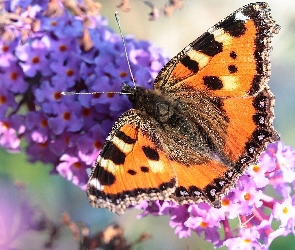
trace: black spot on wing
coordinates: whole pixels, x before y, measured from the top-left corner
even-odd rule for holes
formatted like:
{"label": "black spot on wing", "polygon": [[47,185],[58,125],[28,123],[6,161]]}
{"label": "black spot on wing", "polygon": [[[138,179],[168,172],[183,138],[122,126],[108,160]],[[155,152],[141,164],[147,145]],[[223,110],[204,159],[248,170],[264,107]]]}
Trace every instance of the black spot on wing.
{"label": "black spot on wing", "polygon": [[238,70],[236,66],[234,65],[229,65],[228,68],[229,72],[232,74],[237,72]]}
{"label": "black spot on wing", "polygon": [[116,179],[116,177],[112,173],[108,171],[104,168],[100,166],[98,168],[98,173],[96,177],[99,181],[101,185],[108,186],[109,186],[115,183]]}
{"label": "black spot on wing", "polygon": [[149,168],[145,166],[143,166],[142,165],[141,170],[143,173],[148,173],[149,172]]}
{"label": "black spot on wing", "polygon": [[264,113],[257,113],[253,115],[253,121],[254,121],[256,125],[263,127],[266,127],[268,122],[268,114]]}
{"label": "black spot on wing", "polygon": [[210,184],[206,186],[204,192],[209,200],[213,203],[215,203],[217,197],[216,196],[217,193],[221,191],[219,187],[218,187],[213,184]]}
{"label": "black spot on wing", "polygon": [[234,59],[238,58],[237,57],[237,56],[236,52],[232,51],[230,53],[230,57]]}
{"label": "black spot on wing", "polygon": [[134,139],[127,135],[123,132],[122,131],[118,131],[116,134],[117,137],[124,142],[128,144],[134,144],[136,141],[136,139]]}
{"label": "black spot on wing", "polygon": [[170,188],[174,188],[176,184],[176,182],[175,178],[173,178],[168,182],[166,182],[159,185],[158,189],[162,191],[166,190]]}
{"label": "black spot on wing", "polygon": [[223,85],[222,81],[216,76],[205,76],[204,78],[203,76],[204,85],[210,90],[218,90],[222,89]]}
{"label": "black spot on wing", "polygon": [[245,21],[241,20],[237,20],[235,19],[235,15],[231,15],[224,20],[217,24],[217,28],[221,28],[227,33],[234,37],[239,37],[245,34],[246,30],[245,23]]}
{"label": "black spot on wing", "polygon": [[136,175],[136,171],[135,171],[131,169],[130,169],[126,172],[131,175]]}
{"label": "black spot on wing", "polygon": [[253,105],[256,110],[263,113],[269,112],[270,106],[271,98],[266,90],[264,90],[257,95],[253,101]]}
{"label": "black spot on wing", "polygon": [[112,142],[107,142],[104,147],[102,152],[100,156],[105,159],[110,160],[115,164],[118,165],[124,164],[126,155]]}
{"label": "black spot on wing", "polygon": [[193,60],[188,56],[184,57],[182,60],[181,58],[181,63],[187,68],[194,73],[197,73],[199,69],[199,65],[198,62],[197,62]]}
{"label": "black spot on wing", "polygon": [[152,160],[157,161],[159,160],[159,156],[158,152],[154,149],[148,146],[143,146],[142,148],[144,153],[147,157],[148,159]]}
{"label": "black spot on wing", "polygon": [[193,45],[193,47],[194,49],[203,53],[207,55],[212,57],[219,53],[223,51],[223,48],[222,43],[219,42],[214,39],[214,35],[208,32],[205,32],[202,36],[197,39]]}

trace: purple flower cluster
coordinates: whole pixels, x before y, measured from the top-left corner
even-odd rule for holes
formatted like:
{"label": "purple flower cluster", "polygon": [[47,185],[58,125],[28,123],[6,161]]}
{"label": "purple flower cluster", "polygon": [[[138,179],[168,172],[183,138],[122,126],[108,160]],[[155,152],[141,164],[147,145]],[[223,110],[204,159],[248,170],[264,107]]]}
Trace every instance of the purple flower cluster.
{"label": "purple flower cluster", "polygon": [[[64,91],[81,92],[110,91],[120,91],[122,82],[131,82],[131,78],[128,68],[121,38],[109,28],[106,20],[95,12],[92,16],[95,4],[91,1],[87,1],[87,5],[81,6],[73,1],[45,0],[34,1],[30,0],[22,1],[3,1],[4,6],[1,18],[7,20],[2,23],[0,42],[0,146],[11,152],[19,152],[21,139],[26,141],[26,153],[31,162],[39,161],[54,165],[53,173],[57,173],[85,190],[88,179],[86,169],[92,167],[97,157],[107,135],[117,117],[131,107],[127,97],[117,94],[71,95],[64,96],[60,93]],[[126,44],[136,84],[150,88],[157,73],[167,61],[162,52],[148,41],[136,41],[131,37],[126,37]]]}
{"label": "purple flower cluster", "polygon": [[[200,236],[203,234],[206,241],[210,242],[216,247],[226,246],[230,249],[267,249],[275,238],[279,236],[285,236],[291,233],[295,235],[295,197],[294,192],[295,188],[295,151],[293,148],[286,146],[281,142],[276,142],[268,146],[265,152],[261,154],[258,164],[251,166],[243,176],[239,179],[237,187],[229,192],[229,194],[223,198],[221,208],[217,209],[205,203],[184,205],[180,206],[170,202],[157,201],[150,204],[145,201],[135,207],[144,211],[137,217],[141,218],[148,215],[170,215],[170,226],[175,228],[175,232],[180,238],[189,237],[193,231]],[[240,223],[236,228],[232,228],[230,221],[238,217]],[[271,197],[265,193],[266,188],[272,188],[275,192],[274,196],[279,198]],[[279,227],[274,226],[274,220],[280,223]],[[223,227],[224,232],[220,235],[221,227]]]}
{"label": "purple flower cluster", "polygon": [[[107,135],[118,116],[131,106],[126,96],[117,94],[72,95],[64,96],[60,92],[67,91],[77,92],[120,91],[122,82],[131,81],[121,38],[107,26],[107,21],[99,15],[90,15],[90,6],[81,6],[66,0],[36,0],[15,0],[3,2],[2,19],[0,33],[0,146],[11,152],[19,152],[21,140],[25,141],[27,155],[31,162],[39,161],[54,165],[53,173],[57,173],[85,190],[88,177],[86,169],[91,168],[97,157]],[[181,238],[190,236],[192,231],[202,235],[216,247],[226,246],[230,249],[267,249],[275,237],[294,233],[295,211],[294,181],[295,151],[279,142],[268,146],[267,150],[261,156],[258,164],[250,167],[246,174],[240,178],[237,187],[224,197],[221,209],[216,209],[205,203],[178,206],[170,202],[157,201],[152,203],[143,202],[136,208],[144,210],[140,217],[151,215],[170,215],[170,226],[175,228],[175,233]],[[137,85],[150,88],[157,73],[167,61],[160,50],[147,41],[137,41],[127,36],[126,43],[132,69]],[[280,199],[269,196],[264,192],[267,186],[271,186]],[[239,217],[240,223],[236,229],[231,228],[229,221]],[[280,227],[274,228],[273,221],[279,221]],[[222,226],[224,230],[223,237],[219,232]]]}

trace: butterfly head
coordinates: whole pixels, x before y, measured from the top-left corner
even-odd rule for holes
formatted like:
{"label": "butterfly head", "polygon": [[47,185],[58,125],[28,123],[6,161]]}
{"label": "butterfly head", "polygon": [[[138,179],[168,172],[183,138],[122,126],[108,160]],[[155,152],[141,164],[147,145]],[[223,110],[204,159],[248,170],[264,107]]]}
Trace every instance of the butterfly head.
{"label": "butterfly head", "polygon": [[137,97],[140,95],[138,94],[143,92],[144,88],[136,86],[131,86],[126,83],[123,83],[121,87],[121,90],[122,94],[127,94],[128,96],[129,101],[134,105],[136,104],[139,98]]}

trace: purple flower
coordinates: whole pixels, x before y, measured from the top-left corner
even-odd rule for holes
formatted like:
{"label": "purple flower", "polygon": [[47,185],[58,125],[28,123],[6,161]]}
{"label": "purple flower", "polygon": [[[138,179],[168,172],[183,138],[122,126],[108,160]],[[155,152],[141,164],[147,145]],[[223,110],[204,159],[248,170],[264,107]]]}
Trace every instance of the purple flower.
{"label": "purple flower", "polygon": [[238,188],[235,190],[236,200],[240,205],[239,209],[239,213],[243,215],[247,215],[251,214],[253,206],[258,207],[259,207],[263,204],[262,203],[260,199],[262,194],[262,190],[257,190],[257,188],[253,180],[247,176],[245,175],[239,179],[238,184]]}
{"label": "purple flower", "polygon": [[1,249],[11,249],[16,240],[20,240],[24,233],[25,233],[32,229],[34,222],[36,219],[36,208],[31,207],[28,203],[28,197],[25,197],[23,187],[22,189],[22,184],[20,184],[13,186],[11,184],[8,180],[2,177],[0,186],[1,190],[0,195],[0,220],[1,240],[0,245]]}
{"label": "purple flower", "polygon": [[22,115],[11,115],[9,119],[4,119],[0,121],[0,146],[4,148],[10,152],[19,152],[20,150],[20,141],[19,137],[23,134],[25,130],[24,121],[24,116]]}
{"label": "purple flower", "polygon": [[79,65],[81,60],[78,56],[73,55],[62,61],[53,61],[50,66],[52,70],[55,74],[52,78],[53,83],[54,82],[59,82],[64,84],[68,87],[73,87],[75,84],[79,79]]}
{"label": "purple flower", "polygon": [[218,230],[220,227],[220,223],[218,219],[214,218],[210,212],[211,207],[206,204],[200,204],[199,206],[195,205],[193,205],[189,206],[188,211],[190,213],[190,217],[185,221],[184,225],[196,232],[200,237],[202,232],[204,232],[206,240],[211,242],[214,243],[218,243],[220,239],[219,233]]}
{"label": "purple flower", "polygon": [[21,46],[17,47],[15,52],[18,59],[20,61],[19,64],[22,68],[25,75],[29,77],[31,77],[35,76],[38,72],[42,74],[44,76],[48,76],[52,73],[51,72],[49,65],[48,54],[48,49],[44,43],[38,39],[35,39],[31,44],[27,43]]}
{"label": "purple flower", "polygon": [[232,238],[227,239],[224,243],[224,245],[228,247],[228,249],[246,250],[253,249],[264,249],[262,245],[260,244],[258,240],[260,235],[259,236],[259,232],[253,228],[242,228],[240,231],[240,237]]}
{"label": "purple flower", "polygon": [[70,60],[70,56],[72,56],[79,53],[79,47],[78,42],[76,39],[69,37],[63,38],[59,38],[59,39],[49,36],[43,36],[42,40],[50,52],[50,59],[51,57],[54,62],[54,60],[63,64],[67,59]]}
{"label": "purple flower", "polygon": [[62,103],[63,102],[68,104],[66,105],[68,105],[74,101],[74,96],[63,96],[61,93],[67,85],[57,82],[51,83],[47,81],[43,81],[39,87],[35,88],[34,93],[35,99],[35,104],[36,104],[41,107],[43,112],[49,115],[54,113],[54,108],[58,103]]}
{"label": "purple flower", "polygon": [[295,153],[293,149],[289,147],[285,147],[281,142],[277,144],[277,151],[276,156],[277,164],[280,168],[282,172],[284,180],[290,183],[295,180],[295,170],[294,172],[295,164]]}
{"label": "purple flower", "polygon": [[171,210],[170,216],[171,218],[169,223],[172,228],[176,228],[175,230],[175,234],[177,234],[179,238],[182,238],[191,236],[191,230],[185,223],[189,217],[189,212],[187,208],[187,206],[177,206]]}
{"label": "purple flower", "polygon": [[281,227],[286,227],[287,225],[291,228],[294,228],[295,212],[295,208],[292,202],[292,198],[290,197],[289,197],[286,199],[281,203],[277,202],[274,204],[273,211],[273,217],[281,221]]}
{"label": "purple flower", "polygon": [[2,86],[0,90],[0,120],[4,119],[7,114],[9,108],[13,109],[11,110],[14,111],[15,111],[17,107],[17,102],[15,101],[14,94],[9,91],[3,86]]}
{"label": "purple flower", "polygon": [[12,41],[8,41],[2,40],[0,37],[0,55],[1,67],[6,67],[10,66],[11,63],[16,61],[16,59],[13,53],[19,41],[16,39]]}
{"label": "purple flower", "polygon": [[0,121],[0,145],[10,152],[18,152],[20,149],[20,140],[17,135],[17,131],[13,128],[11,128],[9,122],[5,121]]}
{"label": "purple flower", "polygon": [[26,127],[27,140],[39,143],[45,143],[48,139],[50,133],[50,129],[48,125],[48,119],[41,111],[33,112],[31,111],[27,114],[25,123]]}
{"label": "purple flower", "polygon": [[28,84],[24,79],[24,74],[21,68],[16,62],[12,62],[9,66],[1,69],[2,72],[3,70],[3,73],[0,72],[0,80],[1,86],[5,86],[10,91],[14,93],[24,93],[28,88]]}
{"label": "purple flower", "polygon": [[55,116],[56,117],[50,117],[48,120],[48,124],[52,131],[57,135],[59,135],[66,130],[72,132],[76,132],[80,130],[82,128],[83,124],[83,119],[81,116],[81,105],[77,102],[73,102],[70,106],[65,104],[58,104],[54,105],[52,112]]}
{"label": "purple flower", "polygon": [[269,183],[269,179],[267,177],[267,173],[274,171],[276,167],[275,160],[274,158],[270,157],[267,153],[263,153],[260,158],[260,163],[259,165],[257,164],[249,167],[249,169],[247,171],[248,174],[252,176],[253,180],[258,188],[260,188],[264,187]]}
{"label": "purple flower", "polygon": [[66,179],[73,182],[75,185],[80,186],[84,191],[86,188],[86,183],[88,179],[88,176],[85,170],[86,170],[87,166],[84,162],[80,161],[77,157],[69,156],[71,155],[64,154],[64,155],[60,157],[61,162],[56,168],[57,172]]}
{"label": "purple flower", "polygon": [[[0,145],[7,150],[15,152],[20,150],[20,141],[23,137],[27,143],[25,150],[31,162],[40,161],[54,165],[51,173],[58,173],[84,190],[88,177],[86,169],[92,167],[115,120],[125,111],[131,107],[127,97],[119,94],[112,93],[88,95],[72,95],[64,96],[60,93],[64,91],[83,92],[93,92],[98,91],[107,92],[114,91],[119,92],[123,82],[132,82],[125,56],[122,42],[120,36],[112,31],[108,26],[107,20],[100,16],[93,16],[87,9],[77,4],[76,9],[69,11],[61,1],[43,1],[14,1],[4,4],[5,11],[9,13],[20,7],[15,15],[19,15],[15,22],[5,25],[4,30],[14,35],[8,40],[0,39],[0,57],[2,64],[0,75],[0,84],[4,87],[0,89]],[[149,42],[136,42],[132,37],[126,40],[129,54],[136,50],[135,60],[131,65],[138,85],[152,87],[152,78],[165,63],[168,59],[163,56],[161,51]]]}

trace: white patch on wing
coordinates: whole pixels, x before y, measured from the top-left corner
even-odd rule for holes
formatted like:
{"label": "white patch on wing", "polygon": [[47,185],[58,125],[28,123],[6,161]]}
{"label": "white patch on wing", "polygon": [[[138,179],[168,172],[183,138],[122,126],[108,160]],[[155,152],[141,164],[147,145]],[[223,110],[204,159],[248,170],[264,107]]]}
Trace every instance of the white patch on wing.
{"label": "white patch on wing", "polygon": [[100,162],[100,166],[107,170],[108,171],[114,174],[116,174],[120,169],[121,168],[120,165],[118,165],[114,164],[114,162],[110,160],[106,159],[104,159],[102,158]]}
{"label": "white patch on wing", "polygon": [[113,137],[112,141],[123,153],[127,154],[131,152],[133,148],[134,144],[128,144],[123,141],[117,137],[115,137],[117,136]]}
{"label": "white patch on wing", "polygon": [[241,12],[237,12],[235,15],[235,20],[239,20],[244,21],[251,19],[247,16],[246,16]]}
{"label": "white patch on wing", "polygon": [[239,82],[237,77],[233,76],[221,76],[220,79],[222,80],[223,86],[223,90],[232,90],[236,89],[239,85]]}
{"label": "white patch on wing", "polygon": [[199,68],[200,69],[204,68],[207,64],[208,66],[209,60],[210,62],[210,57],[201,52],[194,50],[190,51],[186,54],[190,57],[190,59],[195,61],[198,62]]}
{"label": "white patch on wing", "polygon": [[162,161],[156,161],[148,160],[148,163],[152,172],[155,173],[159,173],[163,172],[165,167]]}
{"label": "white patch on wing", "polygon": [[104,187],[104,186],[100,184],[100,181],[96,178],[92,178],[89,183],[90,186],[96,188],[98,190],[103,191]]}
{"label": "white patch on wing", "polygon": [[229,34],[223,31],[225,30],[221,29],[218,29],[213,32],[214,38],[217,42],[219,42],[223,44],[223,47],[231,46],[232,44],[233,37]]}

